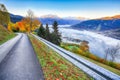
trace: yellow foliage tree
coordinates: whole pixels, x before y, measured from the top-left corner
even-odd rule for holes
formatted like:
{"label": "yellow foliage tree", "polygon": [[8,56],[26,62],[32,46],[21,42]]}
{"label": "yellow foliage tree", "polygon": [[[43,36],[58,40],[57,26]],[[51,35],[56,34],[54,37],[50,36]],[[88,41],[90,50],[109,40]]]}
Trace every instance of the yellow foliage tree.
{"label": "yellow foliage tree", "polygon": [[35,19],[32,21],[32,26],[31,28],[29,24],[30,20],[29,18],[25,18],[23,19],[19,22],[16,22],[15,24],[11,22],[8,24],[8,30],[10,31],[19,32],[17,31],[24,32],[28,32],[33,31],[38,28],[40,24],[39,20]]}

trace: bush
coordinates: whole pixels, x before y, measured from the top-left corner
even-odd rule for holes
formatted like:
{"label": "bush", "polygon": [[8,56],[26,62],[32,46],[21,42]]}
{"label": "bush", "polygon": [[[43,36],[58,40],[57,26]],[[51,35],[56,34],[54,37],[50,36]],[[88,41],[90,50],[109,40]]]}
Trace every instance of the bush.
{"label": "bush", "polygon": [[106,64],[107,63],[105,59],[103,59],[99,58],[99,62]]}
{"label": "bush", "polygon": [[72,47],[71,51],[72,49],[72,52],[77,53],[78,53],[78,48],[76,47]]}
{"label": "bush", "polygon": [[115,63],[110,61],[109,63],[109,67],[110,66],[115,68]]}
{"label": "bush", "polygon": [[90,53],[88,51],[86,52],[84,52],[86,57],[88,57],[89,59]]}
{"label": "bush", "polygon": [[94,55],[90,54],[89,57],[90,58],[94,60],[97,60],[97,57]]}
{"label": "bush", "polygon": [[83,55],[83,51],[80,49],[78,49],[77,53]]}
{"label": "bush", "polygon": [[117,64],[116,63],[115,68],[120,70],[120,64]]}

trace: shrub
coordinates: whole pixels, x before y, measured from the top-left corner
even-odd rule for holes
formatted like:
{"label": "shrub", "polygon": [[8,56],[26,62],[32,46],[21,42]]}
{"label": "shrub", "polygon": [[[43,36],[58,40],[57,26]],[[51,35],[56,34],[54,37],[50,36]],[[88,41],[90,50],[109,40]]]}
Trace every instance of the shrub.
{"label": "shrub", "polygon": [[90,54],[87,50],[86,52],[84,52],[86,57],[88,57],[88,59]]}
{"label": "shrub", "polygon": [[94,60],[97,60],[97,57],[94,55],[90,54],[89,57],[90,58]]}
{"label": "shrub", "polygon": [[83,51],[80,49],[78,49],[78,54],[83,54]]}
{"label": "shrub", "polygon": [[115,68],[120,70],[120,64],[117,64],[116,63]]}
{"label": "shrub", "polygon": [[106,64],[106,60],[104,59],[99,58],[99,62]]}
{"label": "shrub", "polygon": [[110,61],[109,64],[109,66],[114,67],[115,67],[115,63]]}
{"label": "shrub", "polygon": [[78,53],[78,48],[76,47],[72,47],[71,51],[72,49],[72,52],[77,53]]}

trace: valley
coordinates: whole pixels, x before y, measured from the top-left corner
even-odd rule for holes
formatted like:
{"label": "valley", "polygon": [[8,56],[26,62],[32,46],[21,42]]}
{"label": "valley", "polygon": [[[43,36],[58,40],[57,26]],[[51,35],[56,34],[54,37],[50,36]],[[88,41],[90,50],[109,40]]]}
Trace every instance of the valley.
{"label": "valley", "polygon": [[[102,34],[103,33],[99,34],[97,33],[99,32],[95,32],[84,30],[77,30],[70,27],[70,24],[69,26],[67,25],[68,26],[64,25],[59,25],[59,30],[62,35],[62,41],[66,43],[71,43],[80,44],[80,40],[82,41],[84,40],[89,42],[89,44],[88,44],[90,48],[90,50],[89,48],[90,52],[102,58],[106,57],[105,56],[105,50],[110,47],[114,46],[118,44],[120,44],[120,40],[114,38],[108,37]],[[116,58],[115,62],[119,62],[120,64],[120,58],[118,58],[120,57]],[[50,29],[51,32],[52,30],[51,26],[53,25],[49,25]],[[77,39],[79,41],[74,41]],[[110,56],[109,59],[107,60],[110,60]]]}

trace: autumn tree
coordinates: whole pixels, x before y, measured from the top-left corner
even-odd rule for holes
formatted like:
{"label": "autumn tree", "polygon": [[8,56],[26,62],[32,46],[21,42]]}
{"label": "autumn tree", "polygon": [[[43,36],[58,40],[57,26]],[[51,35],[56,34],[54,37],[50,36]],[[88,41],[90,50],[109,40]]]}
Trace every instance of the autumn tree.
{"label": "autumn tree", "polygon": [[89,49],[88,43],[90,42],[86,41],[82,41],[80,45],[80,49],[85,52],[90,50]]}
{"label": "autumn tree", "polygon": [[27,17],[24,18],[20,21],[23,23],[24,27],[27,32],[30,32],[30,26],[29,22],[30,24],[30,19]]}
{"label": "autumn tree", "polygon": [[30,21],[29,23],[30,29],[30,31],[31,33],[31,29],[33,24],[34,15],[33,11],[29,10],[27,12],[27,17]]}
{"label": "autumn tree", "polygon": [[37,18],[34,18],[32,24],[32,31],[36,29],[40,26],[41,23],[40,22]]}

